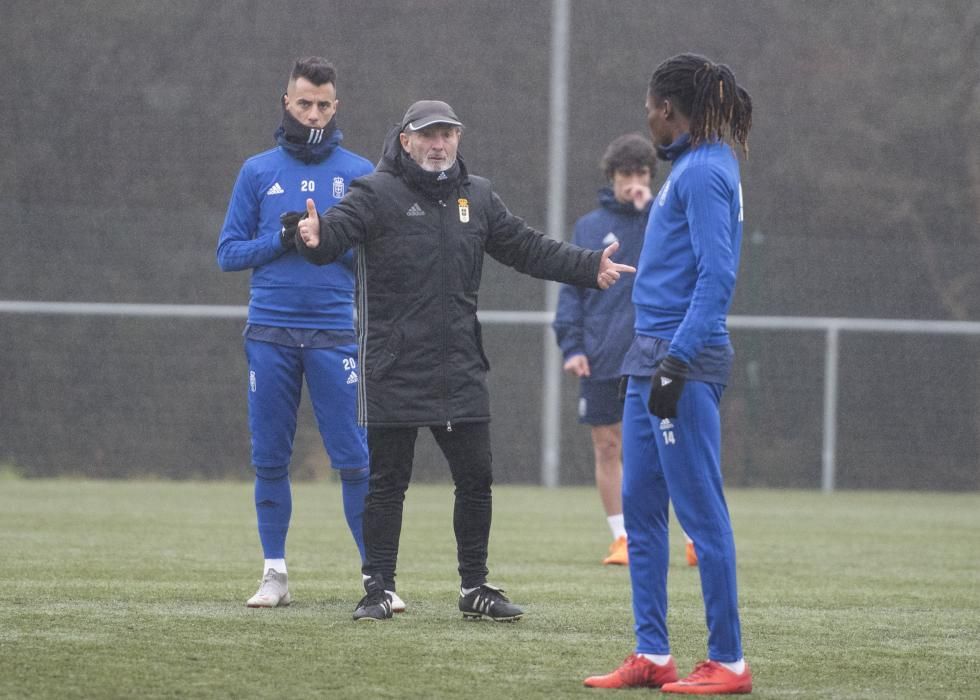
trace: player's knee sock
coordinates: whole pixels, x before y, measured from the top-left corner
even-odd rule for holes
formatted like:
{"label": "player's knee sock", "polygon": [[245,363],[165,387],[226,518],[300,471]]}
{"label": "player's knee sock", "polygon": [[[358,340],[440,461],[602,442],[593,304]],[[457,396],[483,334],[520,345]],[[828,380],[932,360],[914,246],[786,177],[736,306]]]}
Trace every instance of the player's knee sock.
{"label": "player's knee sock", "polygon": [[607,516],[607,521],[612,532],[614,540],[626,536],[626,532],[624,524],[624,517],[622,513],[618,513],[620,514]]}
{"label": "player's knee sock", "polygon": [[369,482],[369,467],[340,470],[344,513],[350,530],[360,553],[361,559],[365,561],[365,550],[363,536],[363,515]]}
{"label": "player's knee sock", "polygon": [[286,468],[267,468],[257,467],[254,493],[259,535],[265,559],[285,559],[285,545],[291,514],[292,504],[290,482]]}

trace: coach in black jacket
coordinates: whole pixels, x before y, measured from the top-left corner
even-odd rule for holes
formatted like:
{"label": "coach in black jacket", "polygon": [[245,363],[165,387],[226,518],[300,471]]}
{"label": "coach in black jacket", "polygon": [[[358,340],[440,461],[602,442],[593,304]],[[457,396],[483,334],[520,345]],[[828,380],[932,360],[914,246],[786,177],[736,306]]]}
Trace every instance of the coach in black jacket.
{"label": "coach in black jacket", "polygon": [[462,124],[448,103],[428,100],[414,103],[387,138],[376,172],[354,181],[344,199],[320,216],[309,199],[307,217],[298,223],[297,247],[306,258],[317,264],[331,263],[352,247],[356,250],[357,306],[360,349],[359,419],[367,426],[371,475],[364,519],[366,596],[358,603],[353,619],[383,619],[392,616],[387,591],[395,590],[395,572],[404,496],[409,484],[418,427],[429,427],[449,464],[456,488],[454,521],[461,586],[459,606],[464,616],[516,621],[524,613],[487,580],[487,550],[491,518],[491,470],[489,397],[485,378],[490,365],[483,350],[477,306],[484,254],[533,277],[603,289],[634,268],[610,261],[616,243],[603,251],[589,251],[545,237],[509,212],[486,179],[469,174],[457,153]]}

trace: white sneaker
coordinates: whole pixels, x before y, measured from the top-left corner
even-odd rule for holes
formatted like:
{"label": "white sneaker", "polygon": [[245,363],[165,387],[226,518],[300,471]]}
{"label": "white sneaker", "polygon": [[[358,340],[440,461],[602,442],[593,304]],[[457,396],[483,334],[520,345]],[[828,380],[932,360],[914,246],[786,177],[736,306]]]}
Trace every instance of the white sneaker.
{"label": "white sneaker", "polygon": [[265,573],[258,590],[246,603],[247,607],[258,608],[271,608],[279,606],[288,606],[291,601],[287,583],[287,574],[279,572],[271,568]]}
{"label": "white sneaker", "polygon": [[391,605],[391,609],[393,613],[397,613],[404,612],[406,608],[405,602],[399,597],[395,591],[385,590]]}

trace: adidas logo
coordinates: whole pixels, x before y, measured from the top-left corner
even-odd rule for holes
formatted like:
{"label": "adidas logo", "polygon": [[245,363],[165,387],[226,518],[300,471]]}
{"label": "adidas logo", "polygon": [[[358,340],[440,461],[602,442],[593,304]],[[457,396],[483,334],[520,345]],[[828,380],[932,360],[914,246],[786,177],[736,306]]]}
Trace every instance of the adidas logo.
{"label": "adidas logo", "polygon": [[416,202],[407,210],[406,215],[411,217],[412,216],[424,216],[425,212]]}
{"label": "adidas logo", "polygon": [[349,384],[353,384],[358,382],[358,377],[356,371],[351,371],[348,377],[346,383]]}
{"label": "adidas logo", "polygon": [[615,233],[610,231],[605,236],[602,241],[603,245],[607,246],[615,242],[618,242],[619,240]]}
{"label": "adidas logo", "polygon": [[662,431],[666,430],[670,430],[674,428],[674,426],[670,420],[666,418],[661,420],[659,428]]}
{"label": "adidas logo", "polygon": [[277,182],[267,190],[266,193],[267,196],[274,195],[284,194],[284,190],[278,182]]}
{"label": "adidas logo", "polygon": [[440,181],[448,179],[448,176],[447,176],[445,171],[443,171],[437,176],[436,181]]}

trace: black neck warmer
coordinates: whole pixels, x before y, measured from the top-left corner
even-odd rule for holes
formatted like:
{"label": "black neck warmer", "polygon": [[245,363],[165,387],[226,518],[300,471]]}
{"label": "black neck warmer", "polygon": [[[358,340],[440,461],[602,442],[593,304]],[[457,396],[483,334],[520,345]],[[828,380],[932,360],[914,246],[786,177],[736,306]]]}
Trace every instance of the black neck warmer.
{"label": "black neck warmer", "polygon": [[304,125],[293,117],[284,107],[282,121],[275,133],[275,139],[280,146],[294,157],[307,164],[321,162],[330,156],[333,151],[339,144],[343,137],[336,124],[336,114],[323,128],[312,128]]}
{"label": "black neck warmer", "polygon": [[461,174],[460,160],[458,156],[451,167],[444,171],[434,172],[425,170],[406,153],[402,150],[401,157],[401,164],[404,175],[409,184],[435,200],[446,200],[457,188]]}

